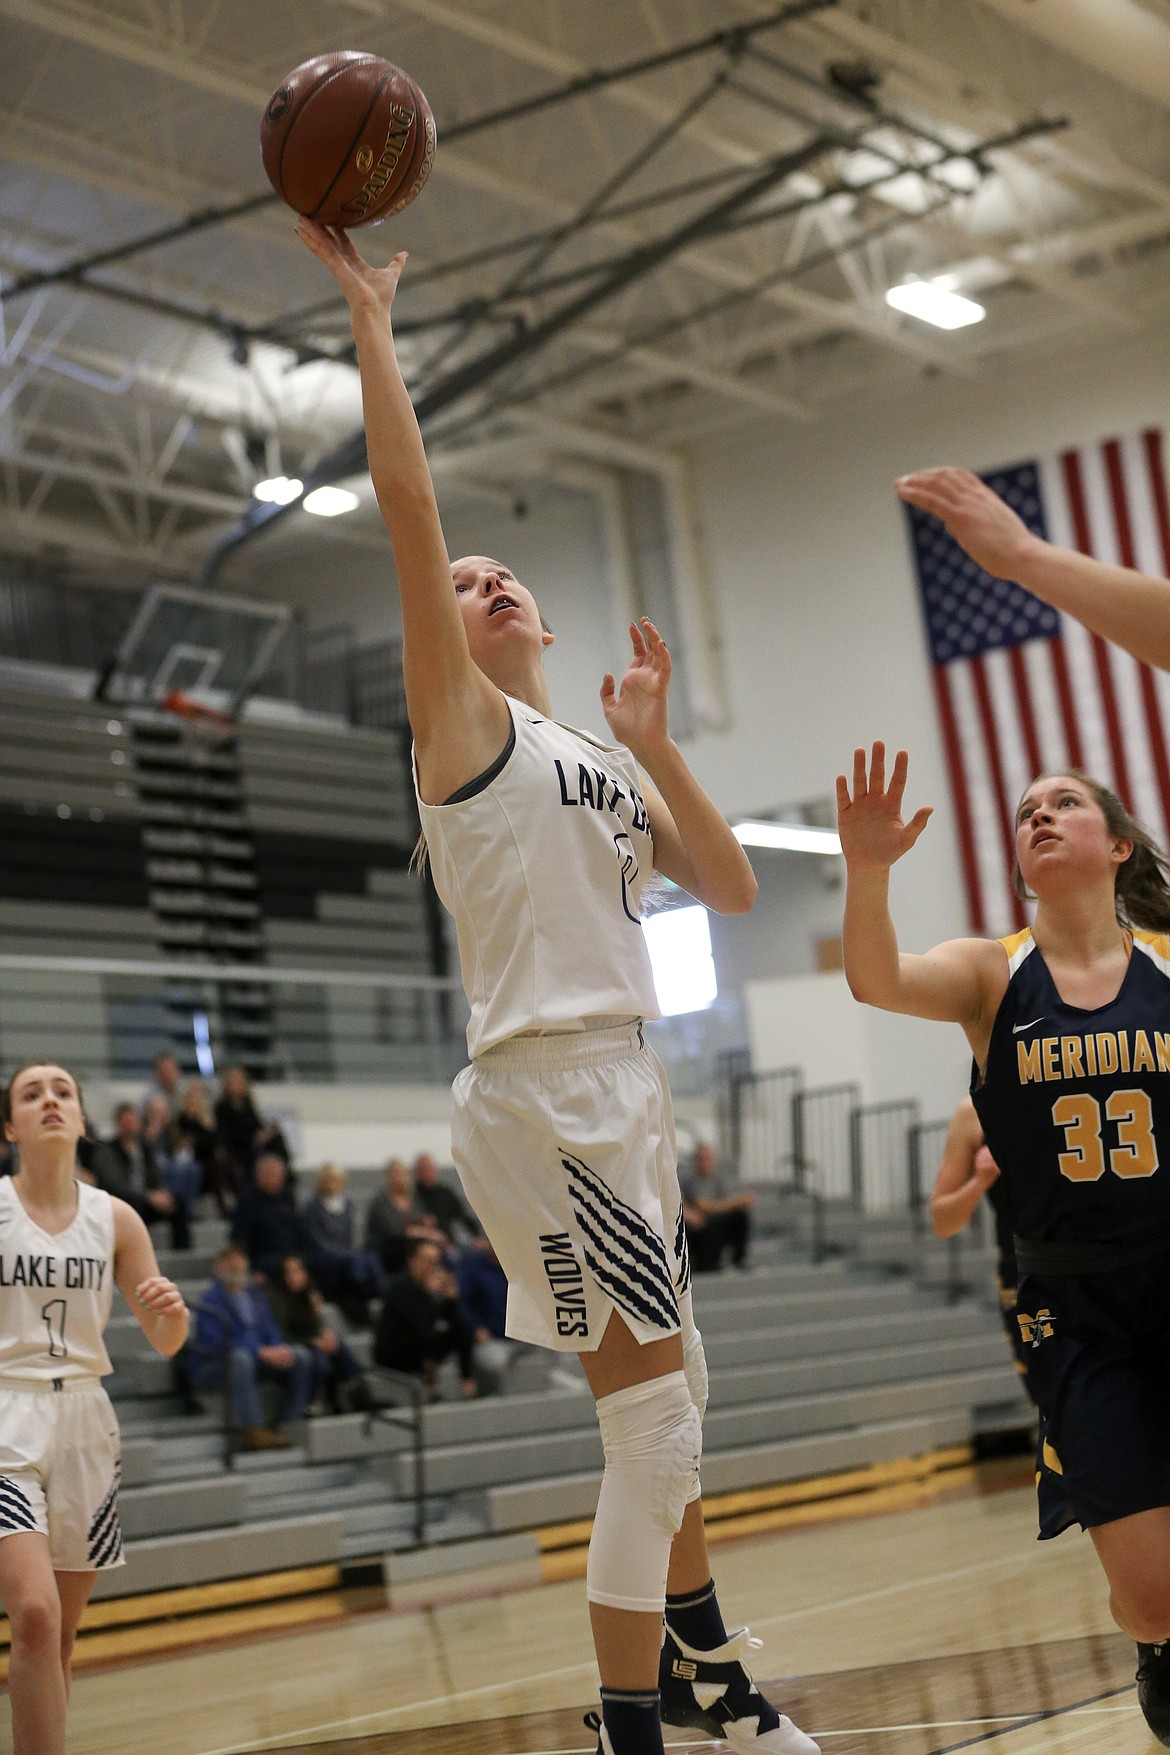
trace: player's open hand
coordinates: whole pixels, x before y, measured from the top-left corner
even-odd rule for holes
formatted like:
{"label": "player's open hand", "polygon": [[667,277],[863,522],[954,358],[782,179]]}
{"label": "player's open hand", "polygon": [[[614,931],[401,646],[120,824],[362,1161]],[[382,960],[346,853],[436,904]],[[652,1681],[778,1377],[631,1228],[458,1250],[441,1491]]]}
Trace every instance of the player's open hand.
{"label": "player's open hand", "polygon": [[323,226],[302,216],[296,226],[297,235],[334,276],[352,311],[363,309],[390,311],[399,280],[407,259],[406,251],[398,252],[384,269],[376,269],[361,256],[347,230]]}
{"label": "player's open hand", "polygon": [[884,742],[874,742],[868,765],[864,748],[854,750],[852,793],[845,775],[837,776],[838,829],[845,858],[852,869],[888,869],[916,843],[932,813],[931,807],[921,807],[907,824],[901,814],[909,760],[905,750],[898,751],[888,785],[886,781]]}
{"label": "player's open hand", "polygon": [[901,499],[939,518],[952,536],[977,564],[994,577],[1017,581],[1028,556],[1040,542],[1007,503],[970,470],[953,467],[941,467],[916,472],[898,479],[895,487]]}
{"label": "player's open hand", "polygon": [[671,660],[666,644],[650,619],[642,616],[640,624],[631,624],[632,660],[622,680],[619,695],[613,674],[606,673],[601,686],[601,702],[608,725],[615,738],[639,758],[651,754],[669,739],[668,692],[671,673]]}
{"label": "player's open hand", "polygon": [[185,1302],[179,1288],[169,1279],[160,1275],[145,1278],[135,1289],[135,1297],[139,1305],[146,1311],[154,1315],[173,1316],[177,1315],[186,1310]]}

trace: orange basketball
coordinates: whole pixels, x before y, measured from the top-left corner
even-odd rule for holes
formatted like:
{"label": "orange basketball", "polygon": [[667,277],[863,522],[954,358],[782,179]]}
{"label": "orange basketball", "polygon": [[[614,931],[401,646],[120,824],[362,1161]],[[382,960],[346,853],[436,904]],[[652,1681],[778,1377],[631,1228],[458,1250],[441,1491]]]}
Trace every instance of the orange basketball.
{"label": "orange basketball", "polygon": [[421,192],[435,159],[436,133],[432,112],[422,91],[404,70],[375,55],[350,51],[315,56],[294,69],[280,84],[267,105],[260,128],[263,166],[275,190],[295,211],[326,225],[349,228],[383,219],[404,209]]}

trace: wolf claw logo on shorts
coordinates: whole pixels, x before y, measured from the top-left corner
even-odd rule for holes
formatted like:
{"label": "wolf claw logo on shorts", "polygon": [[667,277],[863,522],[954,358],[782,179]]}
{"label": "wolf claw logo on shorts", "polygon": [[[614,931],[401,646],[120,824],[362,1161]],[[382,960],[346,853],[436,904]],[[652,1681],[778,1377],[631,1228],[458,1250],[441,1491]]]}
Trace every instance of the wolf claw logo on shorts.
{"label": "wolf claw logo on shorts", "polygon": [[574,1253],[568,1232],[542,1235],[539,1240],[545,1269],[554,1301],[556,1328],[559,1337],[587,1339],[589,1331],[582,1264]]}
{"label": "wolf claw logo on shorts", "polygon": [[1033,1316],[1018,1312],[1017,1317],[1023,1344],[1034,1349],[1039,1347],[1043,1341],[1052,1337],[1054,1333],[1053,1324],[1055,1320],[1050,1310],[1043,1308]]}

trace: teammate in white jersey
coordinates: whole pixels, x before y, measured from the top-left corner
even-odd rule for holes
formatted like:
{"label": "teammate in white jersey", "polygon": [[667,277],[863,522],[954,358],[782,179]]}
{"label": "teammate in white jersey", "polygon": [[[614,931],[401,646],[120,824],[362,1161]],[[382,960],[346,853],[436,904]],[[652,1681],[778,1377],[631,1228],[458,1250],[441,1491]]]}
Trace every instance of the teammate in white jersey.
{"label": "teammate in white jersey", "polygon": [[816,1746],[757,1692],[744,1665],[748,1634],[726,1635],[707,1561],[698,1476],[707,1375],[691,1304],[669,1095],[660,1063],[644,1043],[640,1020],[657,1012],[640,919],[640,889],[655,868],[717,912],[746,912],[757,884],[740,845],[688,769],[668,730],[669,653],[648,619],[631,629],[632,661],[620,688],[606,675],[600,699],[614,742],[606,745],[553,720],[542,659],[551,638],[528,591],[497,561],[476,555],[450,565],[420,432],[396,360],[389,315],[405,256],[378,272],[366,264],[347,235],[301,220],[299,235],[334,275],[349,304],[362,382],[370,471],[394,550],[403,615],[403,661],[420,811],[438,892],[455,917],[468,1002],[471,1063],[456,1083],[453,1146],[463,1183],[509,1279],[508,1334],[579,1354],[597,1404],[606,1464],[589,1556],[587,1591],[603,1689],[598,1755],[663,1755],[661,1721],[701,1729],[755,1755],[815,1755]]}
{"label": "teammate in white jersey", "polygon": [[71,1074],[56,1064],[29,1064],[16,1072],[3,1094],[4,1136],[19,1147],[19,1174],[0,1181],[0,1594],[11,1628],[9,1689],[15,1755],[63,1755],[72,1643],[98,1571],[123,1564],[117,1501],[121,1449],[116,1418],[101,1380],[111,1369],[103,1338],[116,1280],[149,1342],[163,1356],[173,1356],[187,1339],[188,1313],[178,1287],[161,1275],[144,1221],[125,1203],[76,1179],[75,1149],[84,1127],[79,1087]]}

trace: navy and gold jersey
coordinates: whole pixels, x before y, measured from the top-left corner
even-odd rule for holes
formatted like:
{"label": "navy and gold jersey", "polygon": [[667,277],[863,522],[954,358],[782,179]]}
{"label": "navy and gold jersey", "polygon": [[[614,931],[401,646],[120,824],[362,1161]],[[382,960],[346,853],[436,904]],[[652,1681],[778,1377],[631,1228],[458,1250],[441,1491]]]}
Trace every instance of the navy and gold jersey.
{"label": "navy and gold jersey", "polygon": [[1170,1230],[1170,937],[1135,931],[1129,964],[1117,996],[1106,1005],[1088,1010],[1063,1002],[1029,928],[1003,941],[1009,960],[1009,984],[993,1026],[985,1075],[974,1073],[971,1094],[989,1147],[1001,1170],[1016,1235],[1034,1241],[1123,1243]]}

